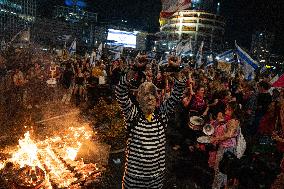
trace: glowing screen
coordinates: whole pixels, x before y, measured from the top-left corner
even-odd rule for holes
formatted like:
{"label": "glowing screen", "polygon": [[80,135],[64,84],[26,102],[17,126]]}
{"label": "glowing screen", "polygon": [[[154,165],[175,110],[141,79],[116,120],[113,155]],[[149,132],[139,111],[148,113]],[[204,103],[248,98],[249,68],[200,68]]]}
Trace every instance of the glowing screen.
{"label": "glowing screen", "polygon": [[115,45],[113,46],[121,45],[125,47],[137,48],[136,47],[136,36],[138,32],[136,31],[132,32],[128,32],[119,30],[109,29],[108,32],[107,40],[109,41],[108,45]]}

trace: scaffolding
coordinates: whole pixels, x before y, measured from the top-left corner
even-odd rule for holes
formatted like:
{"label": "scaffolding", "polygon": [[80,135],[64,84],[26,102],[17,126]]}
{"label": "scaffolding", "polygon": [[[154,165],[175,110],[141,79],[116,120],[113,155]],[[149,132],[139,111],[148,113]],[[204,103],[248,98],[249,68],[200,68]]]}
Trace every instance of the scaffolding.
{"label": "scaffolding", "polygon": [[13,37],[15,35],[20,31],[31,26],[35,20],[36,14],[36,0],[0,0],[0,38],[1,40],[10,41]]}

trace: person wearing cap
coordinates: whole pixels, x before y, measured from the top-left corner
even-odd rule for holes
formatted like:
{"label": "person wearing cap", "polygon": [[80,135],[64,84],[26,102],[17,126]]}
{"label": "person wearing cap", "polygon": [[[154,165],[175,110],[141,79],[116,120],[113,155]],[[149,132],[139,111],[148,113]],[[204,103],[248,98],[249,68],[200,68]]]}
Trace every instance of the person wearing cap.
{"label": "person wearing cap", "polygon": [[151,82],[144,82],[139,86],[136,98],[137,102],[134,102],[129,96],[129,83],[130,79],[127,74],[122,77],[119,83],[116,87],[116,96],[124,115],[126,123],[126,128],[128,133],[127,146],[125,151],[126,159],[124,170],[124,174],[122,182],[122,188],[125,189],[150,188],[162,188],[165,169],[165,151],[166,138],[165,131],[170,114],[175,111],[175,107],[179,102],[184,90],[186,84],[181,72],[176,73],[174,88],[171,96],[158,107],[157,106],[157,90],[155,85]]}

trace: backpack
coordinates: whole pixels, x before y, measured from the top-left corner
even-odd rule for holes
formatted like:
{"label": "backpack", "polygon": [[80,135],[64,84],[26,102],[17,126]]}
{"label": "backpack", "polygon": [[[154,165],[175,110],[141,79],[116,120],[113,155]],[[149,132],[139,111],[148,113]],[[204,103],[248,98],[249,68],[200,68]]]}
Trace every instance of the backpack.
{"label": "backpack", "polygon": [[237,137],[236,151],[236,155],[239,160],[244,154],[246,149],[246,142],[244,137],[241,131],[241,127],[239,130],[239,133]]}

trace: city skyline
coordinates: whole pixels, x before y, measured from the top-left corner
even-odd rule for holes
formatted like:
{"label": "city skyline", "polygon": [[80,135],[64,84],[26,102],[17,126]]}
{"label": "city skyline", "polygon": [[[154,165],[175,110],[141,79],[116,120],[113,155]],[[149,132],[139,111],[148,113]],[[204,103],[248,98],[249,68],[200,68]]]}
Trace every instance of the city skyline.
{"label": "city skyline", "polygon": [[[284,7],[284,2],[279,0],[266,1],[264,0],[245,0],[229,1],[219,0],[221,3],[221,8],[220,12],[222,16],[224,16],[226,20],[225,37],[225,41],[229,42],[230,46],[232,47],[235,40],[244,47],[249,50],[251,47],[252,35],[257,31],[268,31],[274,33],[275,39],[271,52],[284,55],[284,35],[282,31],[284,30],[284,15],[281,14],[281,11]],[[85,0],[86,5],[86,10],[98,13],[99,20],[109,20],[114,19],[117,21],[122,20],[126,20],[128,21],[127,25],[134,28],[138,27],[152,33],[159,31],[159,14],[161,10],[161,4],[160,0],[113,0],[106,1],[102,0],[97,0],[93,1],[89,0]],[[52,10],[52,6],[59,5],[64,5],[65,1],[48,0],[48,1],[39,0],[39,6],[43,11],[38,12],[46,16],[50,14],[50,10]]]}

